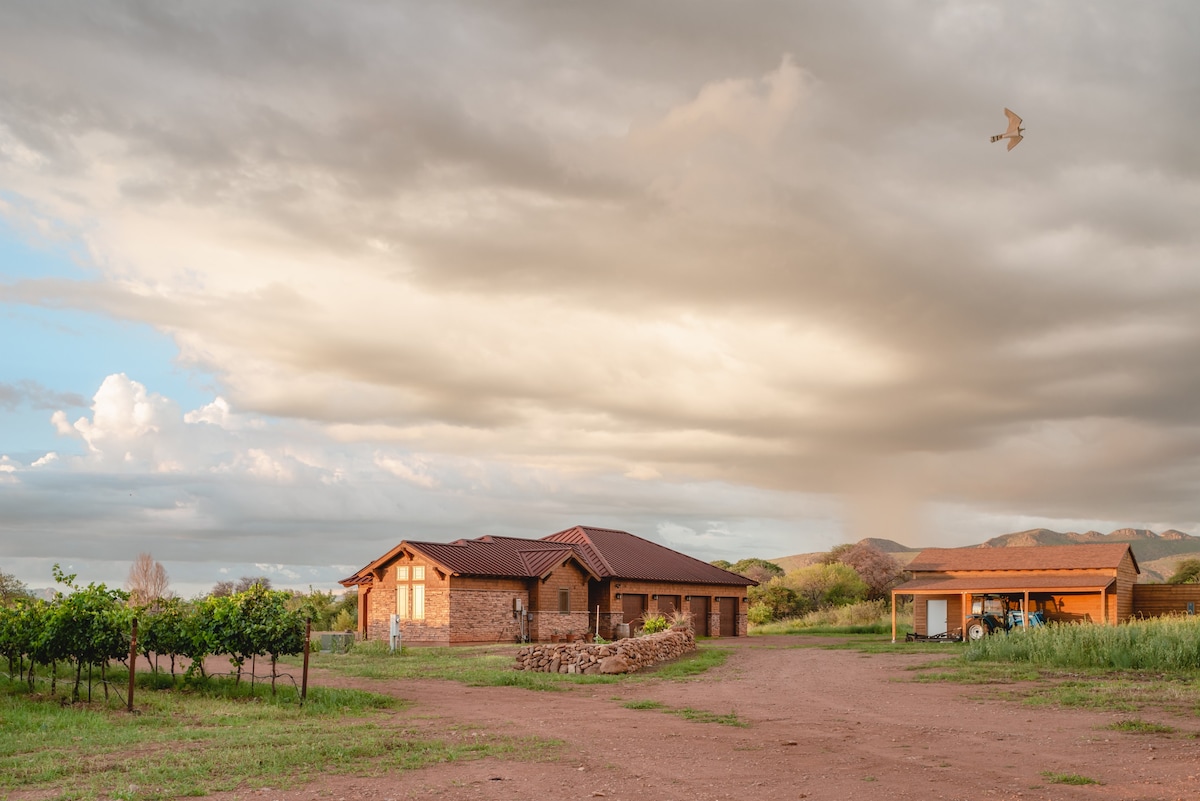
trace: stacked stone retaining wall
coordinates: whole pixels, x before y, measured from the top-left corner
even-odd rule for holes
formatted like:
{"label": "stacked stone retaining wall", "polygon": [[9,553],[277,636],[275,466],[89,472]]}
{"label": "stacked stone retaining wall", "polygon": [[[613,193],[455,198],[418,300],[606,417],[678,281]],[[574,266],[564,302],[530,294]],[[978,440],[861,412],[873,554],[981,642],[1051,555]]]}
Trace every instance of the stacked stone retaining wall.
{"label": "stacked stone retaining wall", "polygon": [[603,644],[579,643],[555,644],[535,644],[521,648],[516,658],[518,670],[572,674],[616,674],[629,673],[676,658],[695,649],[695,639],[691,630],[674,630],[625,639]]}

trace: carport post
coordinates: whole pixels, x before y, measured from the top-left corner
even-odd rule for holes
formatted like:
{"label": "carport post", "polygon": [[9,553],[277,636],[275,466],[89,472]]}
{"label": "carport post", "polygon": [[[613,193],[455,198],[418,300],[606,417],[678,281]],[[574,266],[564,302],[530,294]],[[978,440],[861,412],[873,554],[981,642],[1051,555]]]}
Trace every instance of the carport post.
{"label": "carport post", "polygon": [[1029,604],[1029,593],[1027,589],[1024,593],[1024,601],[1022,618],[1024,630],[1029,628],[1029,617],[1030,613]]}
{"label": "carport post", "polygon": [[[896,610],[896,595],[895,591],[892,591],[891,596],[891,615],[892,637],[891,641],[894,645],[896,641],[897,617]],[[915,595],[914,597],[914,607],[915,605]]]}
{"label": "carport post", "polygon": [[968,640],[967,629],[967,624],[968,608],[969,604],[968,600],[969,594],[964,591],[961,595],[961,608],[962,618],[961,631],[962,641],[966,642]]}

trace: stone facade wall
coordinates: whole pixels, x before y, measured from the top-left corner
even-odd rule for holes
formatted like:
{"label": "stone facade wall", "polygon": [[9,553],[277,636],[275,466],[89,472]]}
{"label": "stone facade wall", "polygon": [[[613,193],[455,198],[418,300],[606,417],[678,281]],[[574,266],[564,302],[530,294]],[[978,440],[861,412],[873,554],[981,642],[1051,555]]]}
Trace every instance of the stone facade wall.
{"label": "stone facade wall", "polygon": [[[454,644],[471,643],[519,642],[522,619],[529,604],[528,591],[522,580],[501,580],[489,582],[454,579],[450,595],[450,621],[449,642]],[[514,608],[514,599],[521,599],[522,609],[519,613]]]}
{"label": "stone facade wall", "polygon": [[691,631],[686,629],[673,629],[666,632],[624,639],[605,644],[574,643],[529,645],[520,649],[516,658],[518,670],[572,674],[615,674],[628,673],[676,658],[695,649],[695,640]]}

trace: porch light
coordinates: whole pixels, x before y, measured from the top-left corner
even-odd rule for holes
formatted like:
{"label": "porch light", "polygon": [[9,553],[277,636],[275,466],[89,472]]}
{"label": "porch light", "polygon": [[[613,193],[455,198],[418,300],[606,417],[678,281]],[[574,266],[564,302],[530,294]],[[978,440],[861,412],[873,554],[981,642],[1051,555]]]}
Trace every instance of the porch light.
{"label": "porch light", "polygon": [[617,600],[621,600],[622,596],[622,594],[620,593],[616,593],[615,598]]}

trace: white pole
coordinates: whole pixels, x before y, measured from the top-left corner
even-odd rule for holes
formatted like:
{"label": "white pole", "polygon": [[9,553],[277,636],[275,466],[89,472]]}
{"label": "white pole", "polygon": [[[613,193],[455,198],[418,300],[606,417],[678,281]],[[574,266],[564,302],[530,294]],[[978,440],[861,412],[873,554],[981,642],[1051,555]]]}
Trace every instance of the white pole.
{"label": "white pole", "polygon": [[600,607],[601,606],[597,605],[596,610],[596,621],[595,638],[599,639]]}

